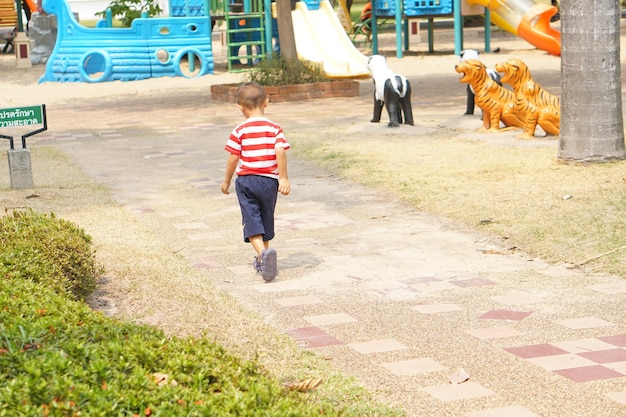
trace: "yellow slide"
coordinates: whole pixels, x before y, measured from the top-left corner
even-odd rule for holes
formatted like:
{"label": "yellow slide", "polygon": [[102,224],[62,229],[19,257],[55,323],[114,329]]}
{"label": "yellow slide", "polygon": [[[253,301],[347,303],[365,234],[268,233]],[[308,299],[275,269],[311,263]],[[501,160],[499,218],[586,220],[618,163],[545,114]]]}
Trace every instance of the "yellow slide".
{"label": "yellow slide", "polygon": [[550,54],[560,56],[561,50],[561,35],[559,31],[554,29],[550,26],[550,18],[559,10],[555,7],[540,3],[536,3],[531,0],[466,0],[470,4],[478,4],[489,9],[491,13],[491,20],[497,25],[515,35],[519,36],[537,48],[546,51]]}
{"label": "yellow slide", "polygon": [[346,33],[330,3],[326,0],[321,0],[319,10],[309,10],[303,1],[297,1],[296,9],[292,11],[292,17],[296,47],[299,58],[322,64],[328,78],[348,78],[369,77],[370,74],[366,67],[367,59],[353,44]]}

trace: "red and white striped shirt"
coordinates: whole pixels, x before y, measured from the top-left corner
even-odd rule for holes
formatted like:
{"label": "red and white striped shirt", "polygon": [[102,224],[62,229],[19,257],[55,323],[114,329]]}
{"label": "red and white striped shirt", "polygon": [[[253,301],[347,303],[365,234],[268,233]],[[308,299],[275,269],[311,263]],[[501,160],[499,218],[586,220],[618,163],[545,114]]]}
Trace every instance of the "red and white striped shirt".
{"label": "red and white striped shirt", "polygon": [[275,149],[280,148],[289,149],[290,147],[284,136],[281,126],[264,117],[251,117],[237,126],[232,131],[225,147],[225,150],[240,157],[240,163],[236,172],[238,176],[249,175],[260,175],[278,179],[278,168]]}

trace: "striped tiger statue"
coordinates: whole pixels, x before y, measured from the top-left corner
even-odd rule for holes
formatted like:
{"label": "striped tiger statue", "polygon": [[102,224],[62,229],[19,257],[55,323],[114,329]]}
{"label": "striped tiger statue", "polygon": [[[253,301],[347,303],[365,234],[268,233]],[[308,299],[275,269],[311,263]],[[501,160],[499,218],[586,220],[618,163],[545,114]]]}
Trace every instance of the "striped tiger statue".
{"label": "striped tiger statue", "polygon": [[500,121],[507,127],[523,127],[526,121],[519,118],[515,108],[515,94],[511,91],[497,84],[488,74],[486,66],[480,61],[475,59],[470,59],[461,62],[455,65],[455,72],[462,74],[459,82],[470,84],[475,93],[475,103],[482,111],[484,128],[488,131],[495,132],[500,130]]}
{"label": "striped tiger statue", "polygon": [[501,81],[511,85],[515,93],[516,99],[516,111],[521,114],[525,114],[526,123],[522,137],[526,139],[532,138],[535,134],[537,124],[549,135],[560,135],[560,98],[549,93],[545,90],[533,79],[527,66],[524,62],[519,59],[513,58],[496,65],[496,70],[501,73]]}

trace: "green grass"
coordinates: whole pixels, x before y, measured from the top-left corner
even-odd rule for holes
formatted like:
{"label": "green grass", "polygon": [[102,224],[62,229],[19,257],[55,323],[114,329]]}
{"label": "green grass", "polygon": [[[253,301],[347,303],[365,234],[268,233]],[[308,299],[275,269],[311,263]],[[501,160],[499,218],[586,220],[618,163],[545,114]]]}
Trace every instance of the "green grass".
{"label": "green grass", "polygon": [[[341,176],[395,195],[420,210],[456,220],[468,227],[479,229],[513,247],[555,263],[567,263],[595,272],[615,274],[626,277],[626,182],[625,175],[626,161],[585,165],[563,164],[558,161],[553,148],[506,147],[484,143],[434,137],[427,141],[411,137],[393,137],[394,146],[386,146],[388,138],[336,132],[318,132],[314,135],[303,131],[291,133],[290,140],[295,155],[311,161]],[[399,157],[397,149],[410,149],[410,158]]]}

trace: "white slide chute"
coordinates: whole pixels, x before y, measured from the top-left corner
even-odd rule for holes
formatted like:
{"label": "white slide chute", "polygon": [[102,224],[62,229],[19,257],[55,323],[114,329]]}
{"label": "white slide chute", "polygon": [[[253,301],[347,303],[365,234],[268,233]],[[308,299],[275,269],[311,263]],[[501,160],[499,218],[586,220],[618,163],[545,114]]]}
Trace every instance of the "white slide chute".
{"label": "white slide chute", "polygon": [[360,52],[350,40],[328,0],[321,0],[319,10],[309,10],[304,1],[298,1],[295,8],[292,12],[292,17],[296,47],[298,56],[302,59],[322,64],[327,77],[332,78],[352,78],[369,77],[370,74],[366,67],[367,57]]}

